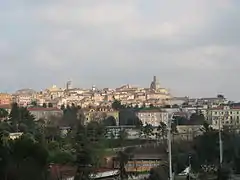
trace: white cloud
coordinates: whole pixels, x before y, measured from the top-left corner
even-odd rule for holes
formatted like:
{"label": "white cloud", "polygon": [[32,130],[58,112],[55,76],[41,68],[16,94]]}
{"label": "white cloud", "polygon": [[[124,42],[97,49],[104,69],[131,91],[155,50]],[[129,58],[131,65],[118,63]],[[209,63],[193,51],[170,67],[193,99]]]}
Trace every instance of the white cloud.
{"label": "white cloud", "polygon": [[[189,93],[189,95],[199,95],[200,91],[195,91],[196,83],[204,79],[208,84],[209,90],[204,90],[204,95],[214,95],[220,86],[230,97],[239,96],[234,92],[222,86],[223,81],[226,86],[238,86],[234,83],[230,84],[229,78],[235,78],[234,72],[239,70],[240,41],[238,35],[240,24],[237,20],[240,11],[236,1],[218,0],[188,0],[180,1],[170,0],[166,1],[160,0],[75,0],[60,0],[32,2],[25,0],[24,3],[8,4],[0,12],[0,43],[0,51],[9,52],[4,57],[5,72],[11,68],[14,61],[17,69],[12,74],[10,82],[15,83],[15,79],[25,76],[23,72],[27,67],[36,72],[40,69],[44,71],[45,75],[53,78],[42,80],[41,73],[32,76],[39,79],[31,85],[39,88],[55,81],[59,82],[71,77],[77,81],[75,85],[88,86],[95,82],[102,86],[115,86],[125,82],[143,85],[148,85],[152,75],[158,75],[169,88],[174,89],[174,92]],[[178,78],[187,80],[183,86]],[[4,79],[0,83],[7,83]],[[9,85],[12,89],[15,85]]]}

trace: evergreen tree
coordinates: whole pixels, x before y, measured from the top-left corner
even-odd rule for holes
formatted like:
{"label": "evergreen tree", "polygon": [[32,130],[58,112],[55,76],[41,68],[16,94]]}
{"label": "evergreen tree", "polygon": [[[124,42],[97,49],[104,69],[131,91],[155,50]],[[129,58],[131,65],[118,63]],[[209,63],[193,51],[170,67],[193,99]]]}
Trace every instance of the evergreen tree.
{"label": "evergreen tree", "polygon": [[80,124],[78,125],[77,132],[75,138],[75,148],[77,157],[76,158],[77,172],[75,178],[75,180],[89,180],[91,174],[94,174],[96,168],[99,167],[100,163],[101,156],[103,152],[103,143],[105,131],[103,127],[99,124],[96,122],[92,122],[85,126],[84,126]]}

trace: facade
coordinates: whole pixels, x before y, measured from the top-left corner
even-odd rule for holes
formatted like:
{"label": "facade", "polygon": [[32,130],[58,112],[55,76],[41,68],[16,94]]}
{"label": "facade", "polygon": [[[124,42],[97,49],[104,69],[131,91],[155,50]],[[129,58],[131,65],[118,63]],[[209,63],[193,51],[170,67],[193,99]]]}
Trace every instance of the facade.
{"label": "facade", "polygon": [[174,135],[174,139],[188,140],[193,140],[193,138],[201,134],[202,134],[202,133],[201,129],[202,125],[180,125],[178,126],[177,127],[177,131],[178,131],[176,135]]}
{"label": "facade", "polygon": [[155,109],[147,109],[149,110],[145,109],[147,110],[141,110],[137,112],[136,113],[136,114],[141,121],[142,121],[143,125],[150,124],[155,127],[157,127],[160,123],[161,122],[167,123],[168,119],[168,113],[165,111],[163,111]]}
{"label": "facade", "polygon": [[86,119],[87,122],[89,122],[93,120],[102,120],[111,116],[115,118],[117,126],[119,123],[119,111],[113,110],[113,109],[109,107],[105,107],[103,106],[101,107],[95,107],[87,108],[83,108],[84,115]]}
{"label": "facade", "polygon": [[109,139],[115,139],[119,138],[119,137],[122,131],[123,133],[124,131],[126,138],[127,139],[139,139],[141,135],[141,133],[139,129],[135,129],[137,128],[134,126],[108,126],[107,129],[106,137]]}
{"label": "facade", "polygon": [[16,104],[17,102],[19,106],[26,106],[30,105],[33,100],[32,95],[28,94],[19,94],[21,95],[17,95],[16,100]]}
{"label": "facade", "polygon": [[210,118],[212,122],[212,126],[215,128],[218,128],[224,126],[236,126],[240,125],[240,107],[238,106],[233,107],[229,106],[218,106],[218,107],[210,109],[209,111],[210,115]]}
{"label": "facade", "polygon": [[8,105],[12,103],[12,96],[10,94],[4,93],[0,93],[0,105]]}
{"label": "facade", "polygon": [[29,112],[33,115],[34,115],[36,120],[43,119],[47,119],[54,116],[55,117],[61,117],[63,114],[62,110],[57,108],[40,108],[42,107],[38,108],[38,107],[36,108],[28,108]]}
{"label": "facade", "polygon": [[125,167],[127,172],[139,172],[137,173],[146,172],[150,172],[151,169],[155,167],[158,167],[160,163],[160,161],[156,159],[150,160],[152,159],[146,160],[138,159],[136,160],[132,160],[128,161],[128,162]]}
{"label": "facade", "polygon": [[11,133],[9,134],[9,138],[12,140],[14,140],[21,137],[23,134],[22,132],[17,132],[19,133]]}

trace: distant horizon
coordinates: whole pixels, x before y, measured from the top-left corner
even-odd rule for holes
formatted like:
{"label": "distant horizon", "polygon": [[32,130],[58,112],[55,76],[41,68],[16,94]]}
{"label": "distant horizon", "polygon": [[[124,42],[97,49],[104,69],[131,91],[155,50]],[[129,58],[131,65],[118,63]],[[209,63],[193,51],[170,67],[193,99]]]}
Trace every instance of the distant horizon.
{"label": "distant horizon", "polygon": [[[216,96],[220,94],[225,96],[224,97],[230,100],[231,101],[224,93],[217,93],[212,95],[206,96],[199,96],[181,95],[176,95],[171,93],[172,92],[170,88],[162,87],[160,83],[160,88],[164,88],[170,90],[170,93],[174,97],[188,97],[192,99],[203,98],[211,98],[218,97]],[[12,94],[19,90],[28,89],[30,89],[38,92],[42,90],[43,91],[49,88],[50,88],[55,85],[58,87],[56,88],[62,88],[62,89],[66,88],[66,84],[64,88],[64,86],[60,86],[56,84],[53,84],[49,86],[44,88],[34,88],[28,87],[20,88],[10,91],[4,91],[6,92],[0,91],[0,93],[8,93]],[[125,85],[131,85],[132,87],[145,88],[150,88],[150,84],[149,82],[149,86],[142,86],[134,84],[133,84],[128,83],[117,86],[113,87],[114,86],[108,87],[102,86],[98,86],[94,84],[91,85],[95,85],[95,87],[101,90],[105,88],[114,89],[119,88]],[[73,88],[87,89],[91,89],[92,87],[93,86],[87,87],[81,86],[83,87],[78,86],[74,86],[74,84],[72,81],[72,88],[75,89]]]}

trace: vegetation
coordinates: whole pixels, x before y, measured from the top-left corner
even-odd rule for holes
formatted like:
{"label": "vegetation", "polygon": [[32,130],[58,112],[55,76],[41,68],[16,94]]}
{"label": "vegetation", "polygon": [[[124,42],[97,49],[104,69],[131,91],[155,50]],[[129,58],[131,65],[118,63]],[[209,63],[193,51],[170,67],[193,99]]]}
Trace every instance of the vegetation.
{"label": "vegetation", "polygon": [[[102,166],[105,153],[107,149],[118,147],[128,146],[127,134],[124,129],[120,130],[118,138],[106,138],[106,126],[117,126],[116,119],[112,116],[106,117],[100,121],[98,120],[86,123],[84,115],[81,108],[74,105],[61,107],[63,113],[63,117],[52,117],[48,119],[37,120],[25,107],[19,107],[15,102],[9,114],[5,109],[0,109],[0,146],[0,180],[26,180],[30,179],[45,180],[49,178],[49,168],[50,164],[69,164],[73,165],[77,168],[75,180],[88,180],[91,174],[96,173],[96,169]],[[223,164],[219,165],[219,149],[218,132],[209,126],[200,113],[192,115],[193,121],[204,121],[201,128],[202,134],[196,137],[190,142],[183,141],[174,142],[172,147],[174,172],[178,173],[184,170],[190,161],[192,166],[192,170],[199,173],[199,177],[203,176],[206,180],[207,175],[212,174],[219,179],[228,179],[231,172],[240,173],[240,134],[234,130],[227,128],[222,131],[223,147]],[[135,125],[140,130],[143,137],[150,142],[152,137],[156,137],[157,141],[164,146],[167,139],[167,127],[164,123],[160,123],[157,129],[149,124],[143,126],[141,122],[132,112],[132,108],[127,108],[119,105],[119,101],[112,105],[117,109],[121,109],[128,125]],[[133,156],[131,147],[117,153],[117,159],[119,163],[120,176],[123,180],[128,176],[125,167],[131,157]],[[168,163],[166,162],[151,170],[149,180],[162,179],[167,179],[168,175]],[[10,133],[16,132],[24,132],[20,138],[13,140],[9,138]],[[172,125],[172,132],[177,134],[176,121]],[[60,127],[68,127],[68,132],[63,134]],[[136,144],[139,143],[138,140],[134,140]]]}

